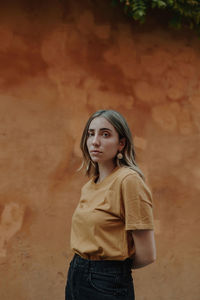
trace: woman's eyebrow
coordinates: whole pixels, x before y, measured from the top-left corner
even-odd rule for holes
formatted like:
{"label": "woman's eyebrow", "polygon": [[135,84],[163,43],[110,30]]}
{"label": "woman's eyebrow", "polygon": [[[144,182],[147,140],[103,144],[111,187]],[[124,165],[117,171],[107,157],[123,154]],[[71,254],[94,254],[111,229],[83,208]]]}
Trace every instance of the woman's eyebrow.
{"label": "woman's eyebrow", "polygon": [[[113,131],[111,129],[107,128],[100,128],[99,131]],[[96,130],[91,128],[89,129],[87,130],[89,131],[94,131]]]}
{"label": "woman's eyebrow", "polygon": [[100,131],[113,131],[111,129],[107,128],[100,128]]}

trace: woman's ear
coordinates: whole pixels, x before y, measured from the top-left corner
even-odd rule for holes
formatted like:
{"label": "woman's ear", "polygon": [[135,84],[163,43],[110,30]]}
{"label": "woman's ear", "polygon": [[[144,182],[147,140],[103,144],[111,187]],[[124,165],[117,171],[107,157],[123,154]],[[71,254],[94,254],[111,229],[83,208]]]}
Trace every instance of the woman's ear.
{"label": "woman's ear", "polygon": [[126,144],[126,139],[125,138],[121,138],[119,142],[119,151],[122,151]]}

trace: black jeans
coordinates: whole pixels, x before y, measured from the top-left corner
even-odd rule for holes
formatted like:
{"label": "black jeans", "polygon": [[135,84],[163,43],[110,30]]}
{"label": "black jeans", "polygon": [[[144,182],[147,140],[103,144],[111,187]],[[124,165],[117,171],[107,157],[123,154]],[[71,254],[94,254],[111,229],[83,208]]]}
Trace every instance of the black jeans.
{"label": "black jeans", "polygon": [[65,293],[65,300],[131,300],[135,300],[134,293],[134,289],[131,271],[131,260],[127,259],[123,261],[109,260],[86,260],[75,254],[70,264],[67,281]]}

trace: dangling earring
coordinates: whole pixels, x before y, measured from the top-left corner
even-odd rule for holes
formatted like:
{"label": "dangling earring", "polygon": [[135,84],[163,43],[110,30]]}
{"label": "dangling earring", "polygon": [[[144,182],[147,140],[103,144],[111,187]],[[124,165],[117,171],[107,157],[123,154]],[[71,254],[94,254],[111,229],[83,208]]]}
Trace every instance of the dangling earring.
{"label": "dangling earring", "polygon": [[120,161],[123,157],[123,154],[120,152],[119,152],[116,157],[117,157],[116,162],[118,167],[122,166],[121,165]]}
{"label": "dangling earring", "polygon": [[123,155],[120,151],[117,155],[117,157],[119,160],[123,159]]}

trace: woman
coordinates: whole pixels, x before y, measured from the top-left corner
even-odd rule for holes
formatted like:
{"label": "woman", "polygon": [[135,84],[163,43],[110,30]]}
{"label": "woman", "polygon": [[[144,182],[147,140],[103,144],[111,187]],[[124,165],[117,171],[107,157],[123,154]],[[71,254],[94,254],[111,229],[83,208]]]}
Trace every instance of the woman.
{"label": "woman", "polygon": [[135,162],[135,155],[131,132],[123,116],[114,110],[101,110],[94,113],[89,119],[82,134],[81,145],[87,175],[93,177],[82,187],[81,198],[72,218],[71,241],[71,246],[74,256],[70,264],[65,296],[67,300],[134,300],[134,290],[131,269],[140,268],[152,263],[155,259],[156,254],[153,227],[152,202],[151,194],[144,181],[143,175]]}

